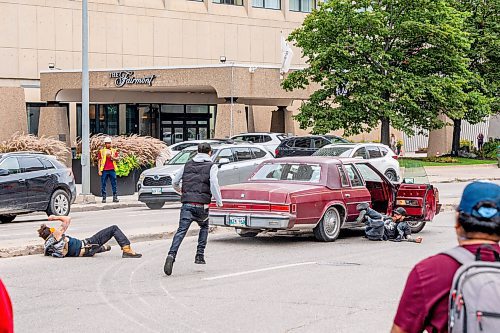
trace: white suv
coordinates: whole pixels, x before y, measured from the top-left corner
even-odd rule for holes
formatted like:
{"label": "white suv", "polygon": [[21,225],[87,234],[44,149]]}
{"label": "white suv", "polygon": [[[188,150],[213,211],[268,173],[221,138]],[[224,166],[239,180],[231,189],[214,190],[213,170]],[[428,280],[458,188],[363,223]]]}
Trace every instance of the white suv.
{"label": "white suv", "polygon": [[400,179],[400,169],[397,155],[386,145],[375,143],[362,143],[358,144],[332,144],[324,146],[314,153],[313,156],[327,156],[357,158],[361,158],[369,160],[371,164],[386,176],[391,182],[398,182]]}
{"label": "white suv", "polygon": [[242,141],[255,143],[265,147],[274,156],[276,148],[278,147],[286,136],[285,134],[281,133],[246,133],[240,134],[232,137],[229,139],[236,141]]}

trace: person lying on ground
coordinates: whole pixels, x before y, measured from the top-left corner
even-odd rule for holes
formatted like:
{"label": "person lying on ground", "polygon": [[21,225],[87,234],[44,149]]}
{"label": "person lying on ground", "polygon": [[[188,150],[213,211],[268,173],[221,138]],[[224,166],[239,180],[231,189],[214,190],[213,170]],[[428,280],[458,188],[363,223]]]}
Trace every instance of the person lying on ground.
{"label": "person lying on ground", "polygon": [[82,240],[71,237],[65,234],[71,222],[71,218],[67,216],[49,216],[48,221],[61,221],[59,228],[52,228],[43,223],[38,230],[39,237],[45,240],[44,247],[44,255],[61,258],[66,257],[91,257],[98,253],[106,252],[111,250],[111,246],[106,244],[113,237],[123,250],[122,258],[139,258],[143,255],[133,251],[130,246],[130,242],[118,226],[114,225],[100,231],[91,237]]}
{"label": "person lying on ground", "polygon": [[407,214],[404,208],[400,207],[393,211],[393,216],[384,215],[370,208],[368,203],[362,203],[357,205],[357,209],[360,213],[357,220],[358,223],[364,222],[366,226],[365,231],[365,235],[369,240],[378,241],[387,240],[398,241],[405,241],[419,243],[423,241],[422,237],[412,238],[411,235],[411,229],[407,222],[404,220]]}

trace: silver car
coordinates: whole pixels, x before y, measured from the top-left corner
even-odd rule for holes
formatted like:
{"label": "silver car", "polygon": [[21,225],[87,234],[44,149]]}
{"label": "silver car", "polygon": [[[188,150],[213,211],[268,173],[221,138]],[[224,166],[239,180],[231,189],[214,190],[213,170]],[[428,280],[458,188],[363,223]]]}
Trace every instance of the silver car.
{"label": "silver car", "polygon": [[[225,144],[212,146],[212,160],[218,165],[219,169],[218,179],[220,185],[226,185],[240,183],[246,181],[253,173],[258,165],[262,162],[273,158],[272,154],[262,146],[252,144],[243,143],[239,144]],[[163,166],[150,169],[143,172],[140,177],[137,185],[138,191],[138,200],[145,203],[151,209],[161,209],[166,202],[179,201],[181,196],[172,188],[172,180],[177,171],[197,154],[197,147],[190,147],[183,150],[175,156]]]}

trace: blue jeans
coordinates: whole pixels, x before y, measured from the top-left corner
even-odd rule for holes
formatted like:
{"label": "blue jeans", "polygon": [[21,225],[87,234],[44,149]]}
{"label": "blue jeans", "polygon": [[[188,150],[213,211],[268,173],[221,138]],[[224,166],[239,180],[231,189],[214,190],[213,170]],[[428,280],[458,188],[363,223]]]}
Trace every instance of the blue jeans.
{"label": "blue jeans", "polygon": [[106,186],[107,180],[109,177],[111,184],[112,188],[113,196],[117,196],[116,173],[114,170],[104,170],[103,172],[102,170],[101,183],[101,193],[103,198],[107,197],[106,196]]}
{"label": "blue jeans", "polygon": [[181,208],[179,226],[174,237],[168,254],[175,257],[182,242],[190,226],[193,221],[197,222],[200,227],[197,250],[197,254],[203,255],[204,253],[207,242],[209,228],[208,215],[207,211],[201,206],[184,203]]}

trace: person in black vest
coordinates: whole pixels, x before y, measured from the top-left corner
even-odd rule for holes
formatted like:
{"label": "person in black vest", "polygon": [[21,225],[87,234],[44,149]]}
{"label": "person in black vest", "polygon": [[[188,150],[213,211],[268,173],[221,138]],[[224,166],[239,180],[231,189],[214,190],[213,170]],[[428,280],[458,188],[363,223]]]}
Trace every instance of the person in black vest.
{"label": "person in black vest", "polygon": [[207,241],[209,228],[207,205],[211,202],[212,194],[218,207],[222,207],[222,200],[218,180],[218,166],[212,162],[211,155],[211,146],[207,143],[200,143],[198,146],[198,154],[181,169],[176,174],[172,182],[174,189],[181,193],[181,199],[182,205],[180,215],[179,227],[174,237],[164,265],[164,271],[166,275],[171,275],[177,252],[192,222],[196,221],[200,227],[197,251],[195,258],[195,264],[205,264],[204,253]]}

